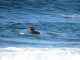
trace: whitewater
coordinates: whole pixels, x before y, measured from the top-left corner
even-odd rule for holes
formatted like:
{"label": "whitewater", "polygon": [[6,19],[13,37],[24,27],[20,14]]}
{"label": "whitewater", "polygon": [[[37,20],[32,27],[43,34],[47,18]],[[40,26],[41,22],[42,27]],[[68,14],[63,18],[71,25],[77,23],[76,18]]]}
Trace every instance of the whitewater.
{"label": "whitewater", "polygon": [[[59,48],[55,49],[57,48],[27,48],[29,47],[25,48],[13,48],[15,47],[11,48],[13,47],[7,47],[9,48],[4,48],[6,49],[2,48],[0,49],[1,53],[0,54],[0,60],[55,60],[53,59],[58,60],[79,60],[80,58],[80,50],[76,48],[77,49],[73,48],[75,49],[71,48],[65,48],[67,49],[62,48],[64,49]],[[2,50],[2,51],[1,52],[1,50]]]}

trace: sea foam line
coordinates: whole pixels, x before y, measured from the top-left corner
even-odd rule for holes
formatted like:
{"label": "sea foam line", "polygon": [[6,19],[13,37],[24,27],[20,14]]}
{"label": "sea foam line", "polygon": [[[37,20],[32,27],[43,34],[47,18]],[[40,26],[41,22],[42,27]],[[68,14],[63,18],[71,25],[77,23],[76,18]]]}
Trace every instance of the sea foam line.
{"label": "sea foam line", "polygon": [[75,18],[80,18],[80,15],[78,14],[64,14],[60,13],[59,15],[63,16],[64,17]]}
{"label": "sea foam line", "polygon": [[13,47],[10,47],[6,48],[0,48],[0,60],[80,60],[80,49],[78,48],[17,48]]}

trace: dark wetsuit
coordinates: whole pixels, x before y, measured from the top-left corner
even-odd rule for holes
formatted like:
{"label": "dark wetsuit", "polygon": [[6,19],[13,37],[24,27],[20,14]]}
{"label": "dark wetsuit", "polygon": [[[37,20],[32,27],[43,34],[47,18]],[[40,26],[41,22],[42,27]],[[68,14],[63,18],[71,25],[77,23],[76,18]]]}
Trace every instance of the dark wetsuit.
{"label": "dark wetsuit", "polygon": [[32,32],[30,33],[32,34],[40,34],[40,32],[34,31]]}

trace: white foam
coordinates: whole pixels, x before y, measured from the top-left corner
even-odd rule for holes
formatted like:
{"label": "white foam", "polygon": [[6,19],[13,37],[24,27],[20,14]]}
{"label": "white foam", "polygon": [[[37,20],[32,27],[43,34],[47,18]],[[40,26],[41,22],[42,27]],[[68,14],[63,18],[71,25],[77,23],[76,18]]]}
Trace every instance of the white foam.
{"label": "white foam", "polygon": [[10,47],[6,48],[0,48],[0,60],[80,60],[80,49],[78,48],[17,48],[13,47]]}
{"label": "white foam", "polygon": [[25,35],[28,34],[28,30],[26,29],[22,30],[18,33],[21,35]]}
{"label": "white foam", "polygon": [[64,17],[75,18],[80,18],[80,15],[78,14],[59,14]]}
{"label": "white foam", "polygon": [[26,33],[20,32],[20,35],[24,35]]}

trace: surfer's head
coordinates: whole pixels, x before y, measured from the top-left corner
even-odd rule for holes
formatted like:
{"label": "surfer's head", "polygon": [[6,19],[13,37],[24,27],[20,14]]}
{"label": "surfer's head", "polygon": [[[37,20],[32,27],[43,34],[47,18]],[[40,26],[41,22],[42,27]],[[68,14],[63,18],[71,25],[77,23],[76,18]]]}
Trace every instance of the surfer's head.
{"label": "surfer's head", "polygon": [[29,32],[32,32],[30,33],[34,32],[34,27],[30,27],[29,30]]}
{"label": "surfer's head", "polygon": [[40,34],[40,32],[34,30],[34,27],[30,27],[29,29],[29,33],[34,34]]}

